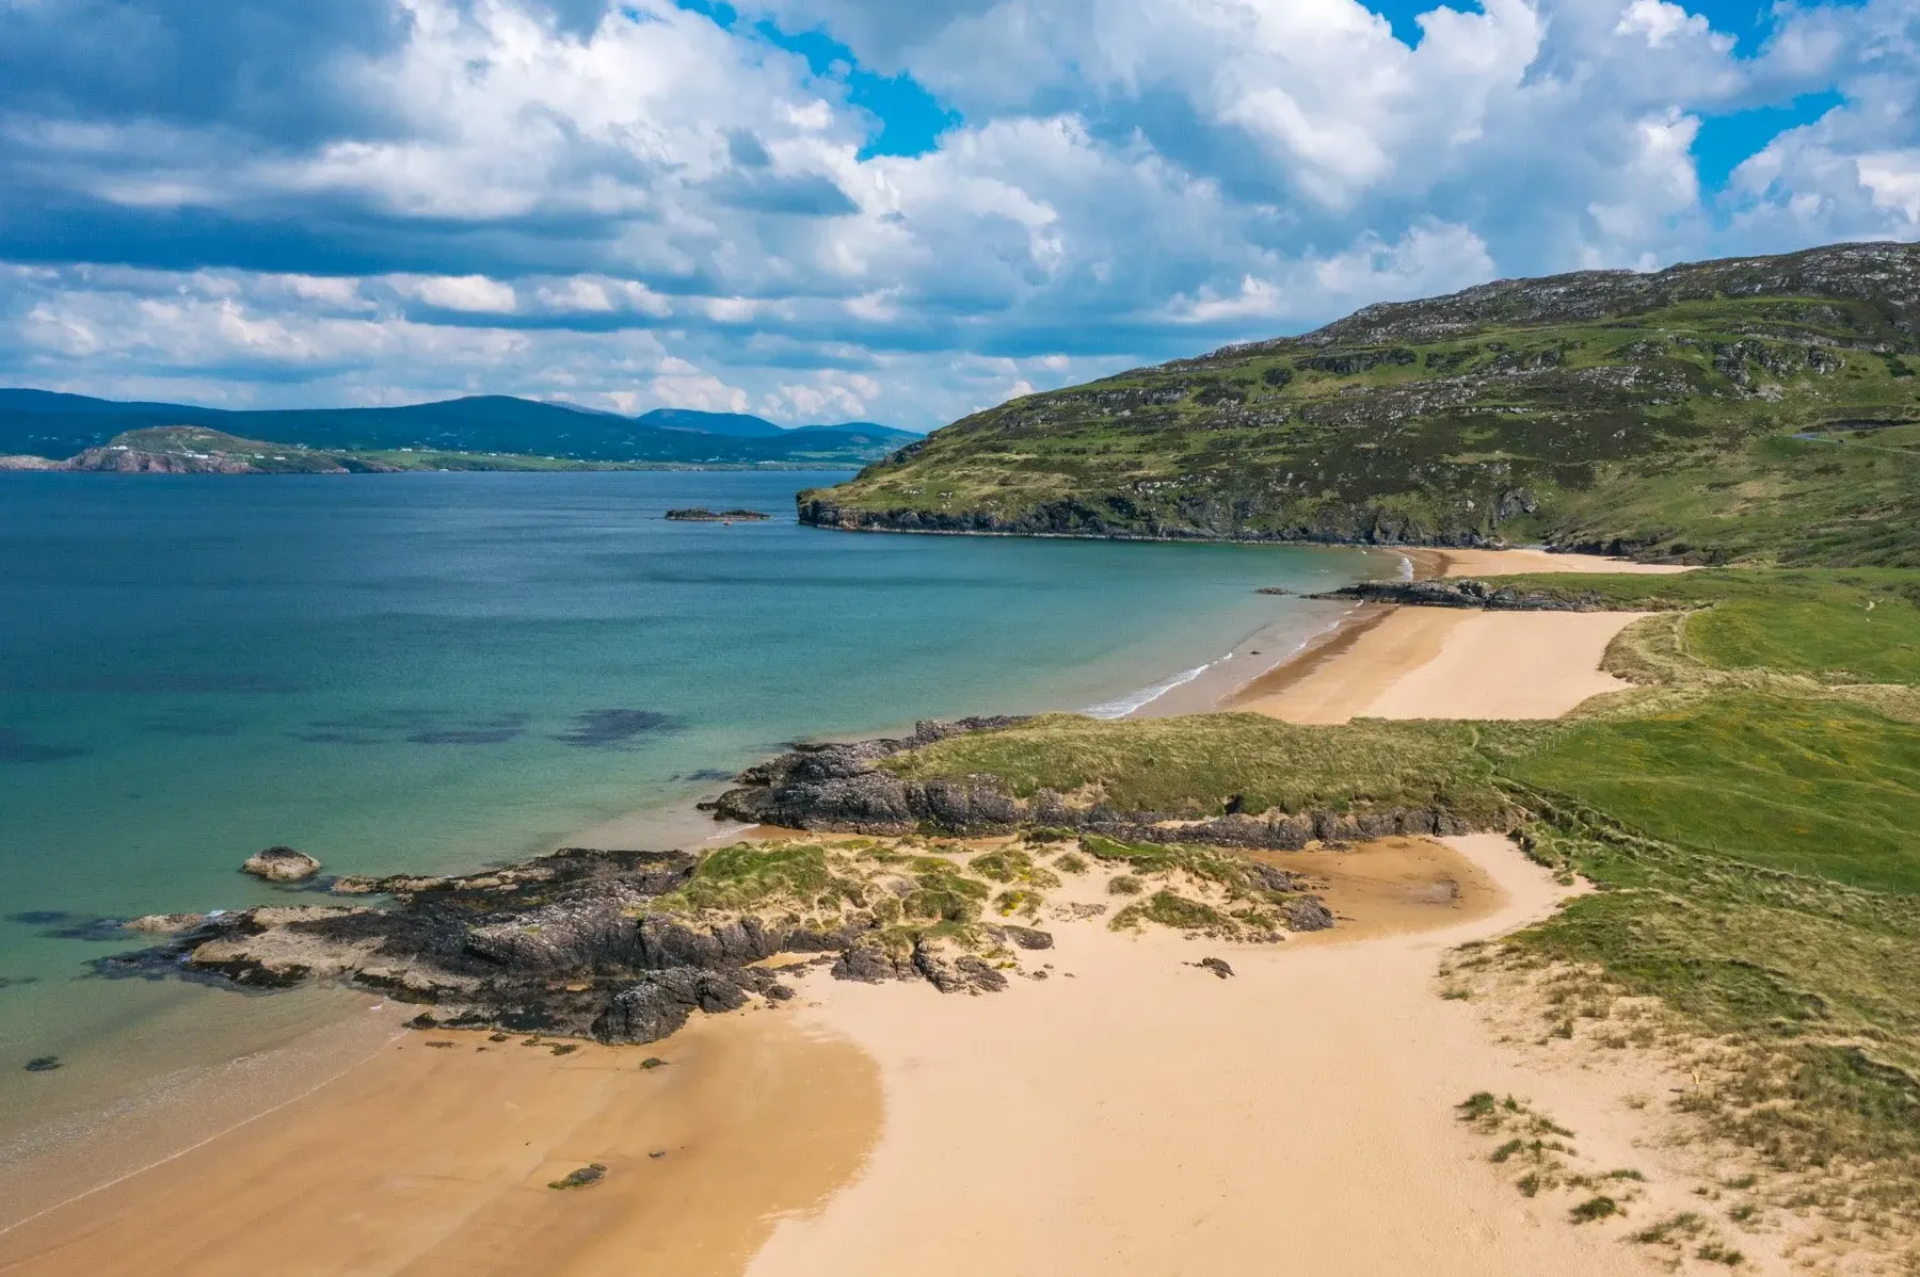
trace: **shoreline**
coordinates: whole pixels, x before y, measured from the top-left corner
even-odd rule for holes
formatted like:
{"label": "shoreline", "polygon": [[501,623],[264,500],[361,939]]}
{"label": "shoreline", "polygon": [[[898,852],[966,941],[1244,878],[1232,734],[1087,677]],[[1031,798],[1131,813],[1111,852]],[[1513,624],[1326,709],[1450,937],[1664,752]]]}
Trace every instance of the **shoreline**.
{"label": "shoreline", "polygon": [[[176,1165],[198,1167],[222,1153],[230,1154],[234,1147],[255,1144],[267,1138],[262,1132],[270,1126],[278,1131],[280,1122],[303,1121],[310,1109],[330,1105],[332,1095],[366,1084],[366,1079],[384,1071],[391,1072],[396,1052],[410,1051],[409,1060],[426,1052],[413,1049],[417,1037],[409,1034],[408,1041],[375,1051],[369,1061],[350,1068],[291,1099],[284,1099],[261,1113],[248,1117],[219,1134],[201,1139],[198,1143],[139,1171],[132,1172],[83,1193],[80,1198],[64,1202],[11,1229],[0,1225],[0,1272],[39,1271],[31,1268],[15,1268],[8,1258],[21,1237],[35,1233],[34,1220],[71,1211],[87,1213],[99,1208],[99,1203],[108,1198],[118,1201],[129,1194],[137,1196],[147,1188],[125,1189],[125,1185],[143,1186],[151,1182],[172,1179]],[[1373,635],[1379,635],[1394,615],[1404,609],[1369,604],[1351,610],[1321,632],[1310,636],[1300,647],[1245,684],[1226,693],[1234,704],[1240,704],[1254,691],[1253,700],[1285,696],[1319,672],[1342,669],[1351,674],[1356,652]],[[672,804],[628,814],[590,827],[560,841],[560,845],[613,845],[640,836],[652,839],[662,828],[677,827],[707,844],[748,834],[750,827],[716,827],[710,816],[685,809],[687,804]],[[862,1053],[847,1043],[863,1041],[861,1034],[841,1025],[831,1025],[808,1016],[801,1017],[814,1039],[837,1041],[870,1067],[885,1067],[884,1054]],[[1463,567],[1456,558],[1435,553],[1404,557],[1417,576],[1486,571],[1486,558]],[[1194,685],[1172,688],[1135,709],[1136,714]],[[740,1023],[743,1017],[697,1018],[694,1028],[699,1029],[709,1024]],[[1297,941],[1288,947],[1289,952],[1304,952],[1323,947],[1318,941]],[[1511,558],[1490,560],[1496,564],[1515,564],[1517,570],[1536,570],[1533,564]],[[837,1184],[852,1178],[860,1158],[856,1157]],[[823,975],[804,991],[810,998],[825,980]],[[677,1050],[682,1037],[678,1036],[658,1048]],[[466,1083],[443,1076],[442,1084],[456,1088]],[[600,1269],[588,1266],[565,1270],[596,1274]],[[1590,564],[1570,565],[1559,570],[1590,570]],[[1364,935],[1350,934],[1351,942],[1360,943]],[[796,1112],[806,1108],[805,1102],[792,1105]],[[833,1184],[820,1191],[822,1198],[833,1189]],[[218,1271],[202,1267],[180,1271]],[[875,1080],[873,1094],[878,1096],[880,1083]],[[715,1273],[739,1270],[712,1268]],[[1534,554],[1538,552],[1502,552],[1506,554]],[[510,1267],[499,1267],[496,1271],[517,1271]],[[1210,689],[1199,687],[1193,690],[1203,694]],[[1235,950],[1235,962],[1240,961],[1240,950]],[[873,1066],[874,1059],[881,1058],[881,1066]],[[1569,556],[1552,556],[1564,562]],[[843,1062],[848,1069],[861,1067]],[[880,1130],[876,1116],[873,1130]],[[206,1258],[202,1253],[197,1262],[204,1263]],[[1465,621],[1467,615],[1461,614],[1456,620]],[[1225,658],[1213,665],[1225,665]],[[867,1143],[880,1136],[868,1136]]]}
{"label": "shoreline", "polygon": [[[236,1130],[301,1098],[321,1079],[334,1077],[368,1055],[367,1010],[377,999],[346,989],[327,990],[320,1023],[307,1032],[264,1040],[242,1032],[231,1054],[217,1057],[211,1050],[223,1030],[204,1016],[257,1018],[264,1007],[248,995],[224,989],[196,990],[158,1018],[150,1032],[192,1036],[207,1025],[209,1049],[192,1051],[192,1067],[171,1070],[161,1084],[130,1083],[116,1075],[96,1080],[97,1069],[87,1057],[71,1060],[53,1079],[66,1094],[52,1121],[35,1112],[24,1121],[11,1147],[20,1154],[0,1174],[0,1231],[23,1218],[144,1171],[205,1142],[206,1132]],[[471,867],[476,870],[572,847],[710,849],[754,835],[756,826],[718,821],[695,804],[718,793],[726,781],[711,788],[600,818],[516,853],[480,856]],[[1209,664],[1209,675],[1151,700],[1148,713],[1185,712],[1179,694],[1193,692],[1206,699],[1227,690],[1240,671],[1222,657]],[[284,898],[289,905],[337,902],[330,896],[296,892]],[[104,1087],[106,1102],[96,1109],[83,1105],[85,1087]],[[1240,645],[1271,649],[1263,626]],[[270,1012],[290,1010],[289,997],[307,997],[304,992],[276,995]],[[843,734],[854,740],[888,728]],[[1300,627],[1281,621],[1288,639]],[[1357,566],[1352,580],[1373,575]],[[1137,688],[1115,699],[1140,695]]]}

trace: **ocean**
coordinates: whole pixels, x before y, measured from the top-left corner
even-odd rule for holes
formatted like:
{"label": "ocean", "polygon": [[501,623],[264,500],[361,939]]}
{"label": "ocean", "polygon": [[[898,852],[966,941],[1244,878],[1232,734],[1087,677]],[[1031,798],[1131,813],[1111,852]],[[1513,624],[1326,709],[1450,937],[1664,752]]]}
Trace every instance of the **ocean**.
{"label": "ocean", "polygon": [[[285,843],[319,857],[329,873],[465,870],[537,853],[628,812],[680,810],[794,738],[888,732],[921,718],[1058,709],[1121,715],[1188,681],[1255,632],[1275,659],[1338,617],[1335,605],[1257,593],[1259,586],[1307,592],[1396,571],[1396,560],[1353,550],[838,534],[798,526],[792,493],[843,478],[832,473],[644,473],[272,477],[0,475],[0,1162],[90,1141],[93,1174],[114,1170],[104,1126],[137,1127],[182,1095],[230,1091],[259,1071],[298,1072],[275,1053],[353,1003],[345,994],[256,997],[182,983],[100,979],[88,962],[134,946],[114,922],[132,915],[326,899],[264,886],[235,872],[254,849]],[[727,525],[665,521],[669,507],[763,509],[772,521]],[[26,1072],[42,1056],[60,1068]]]}

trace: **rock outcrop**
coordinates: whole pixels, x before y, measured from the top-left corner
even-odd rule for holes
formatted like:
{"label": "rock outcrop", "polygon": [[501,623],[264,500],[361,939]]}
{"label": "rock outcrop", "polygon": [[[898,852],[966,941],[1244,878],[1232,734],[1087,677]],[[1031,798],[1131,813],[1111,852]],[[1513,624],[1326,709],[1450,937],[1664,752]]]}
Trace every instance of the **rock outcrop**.
{"label": "rock outcrop", "polygon": [[1608,605],[1598,594],[1564,595],[1499,586],[1472,579],[1449,579],[1441,580],[1364,582],[1312,597],[1323,599],[1343,599],[1377,603],[1495,610],[1584,612],[1606,610]]}
{"label": "rock outcrop", "polygon": [[997,776],[911,780],[881,768],[882,760],[956,734],[1018,725],[1023,719],[970,719],[948,724],[921,723],[911,737],[801,747],[741,774],[740,784],[704,806],[719,818],[786,828],[885,835],[924,831],[975,836],[1005,833],[1030,823],[1138,842],[1203,844],[1253,849],[1298,850],[1313,842],[1352,842],[1392,836],[1463,834],[1476,829],[1443,808],[1399,806],[1370,811],[1233,814],[1200,820],[1181,813],[1118,810],[1104,804],[1080,805],[1046,788],[1029,797],[1014,796]]}
{"label": "rock outcrop", "polygon": [[317,875],[321,868],[321,863],[313,857],[286,846],[273,846],[265,849],[249,857],[242,865],[242,871],[271,882],[284,883],[304,881]]}
{"label": "rock outcrop", "polygon": [[[830,955],[833,975],[854,980],[923,980],[946,993],[1004,989],[1007,978],[974,955],[932,940],[903,947],[883,936],[872,914],[857,914],[833,929],[755,916],[699,920],[662,912],[654,902],[690,881],[698,859],[689,854],[574,849],[517,866],[464,877],[360,880],[356,894],[390,896],[396,904],[268,906],[222,914],[153,916],[143,929],[172,937],[157,948],[102,960],[95,966],[103,975],[200,977],[258,989],[280,989],[315,980],[341,981],[427,1008],[417,1026],[483,1027],[647,1043],[671,1035],[696,1011],[715,1013],[738,1009],[755,997],[777,1001],[793,996],[778,970],[759,965],[782,954]],[[1025,949],[1049,948],[1053,937],[1030,927],[988,927],[987,938]]]}

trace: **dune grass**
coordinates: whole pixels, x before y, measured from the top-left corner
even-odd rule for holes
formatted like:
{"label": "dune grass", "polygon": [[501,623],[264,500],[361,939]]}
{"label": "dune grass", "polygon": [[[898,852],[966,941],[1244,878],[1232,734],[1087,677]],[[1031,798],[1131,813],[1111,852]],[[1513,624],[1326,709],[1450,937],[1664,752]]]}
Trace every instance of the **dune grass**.
{"label": "dune grass", "polygon": [[1370,722],[1337,728],[1296,726],[1257,715],[1232,713],[1157,720],[1104,721],[1068,715],[1047,715],[1012,729],[956,737],[888,760],[883,766],[910,779],[993,774],[1024,798],[1044,788],[1068,795],[1096,791],[1101,800],[1123,810],[1214,816],[1233,804],[1248,812],[1356,811],[1429,806],[1444,808],[1469,823],[1497,824],[1510,803],[1494,780],[1491,747],[1529,739],[1552,728],[1501,724]]}
{"label": "dune grass", "polygon": [[1795,700],[1737,693],[1713,696],[1664,713],[1583,721],[1532,753],[1503,763],[1503,775],[1537,789],[1563,794],[1656,838],[1752,864],[1821,876],[1849,885],[1894,892],[1920,892],[1920,725],[1895,722],[1863,706],[1830,699]]}
{"label": "dune grass", "polygon": [[1622,610],[1693,609],[1685,632],[1690,654],[1710,667],[1726,670],[1763,669],[1810,675],[1832,681],[1920,684],[1920,570],[1861,568],[1857,569],[1709,570],[1672,576],[1524,574],[1494,578],[1498,584],[1542,595]]}

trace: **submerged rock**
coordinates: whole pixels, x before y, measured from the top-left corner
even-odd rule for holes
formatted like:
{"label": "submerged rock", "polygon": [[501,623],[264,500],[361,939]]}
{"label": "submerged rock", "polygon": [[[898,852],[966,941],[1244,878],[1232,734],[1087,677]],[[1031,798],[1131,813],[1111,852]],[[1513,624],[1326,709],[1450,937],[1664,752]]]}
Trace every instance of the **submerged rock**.
{"label": "submerged rock", "polygon": [[169,914],[153,914],[135,918],[124,923],[125,930],[141,934],[170,935],[192,930],[207,921],[207,915],[195,913],[173,913]]}
{"label": "submerged rock", "polygon": [[320,871],[321,865],[317,859],[286,846],[273,846],[256,853],[243,863],[242,871],[271,882],[282,883],[303,881],[313,877]]}

